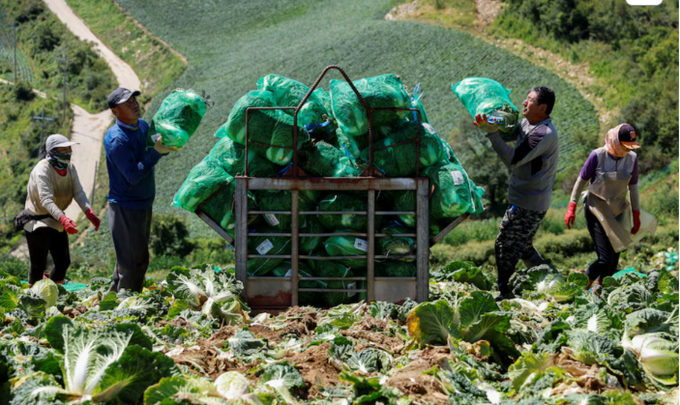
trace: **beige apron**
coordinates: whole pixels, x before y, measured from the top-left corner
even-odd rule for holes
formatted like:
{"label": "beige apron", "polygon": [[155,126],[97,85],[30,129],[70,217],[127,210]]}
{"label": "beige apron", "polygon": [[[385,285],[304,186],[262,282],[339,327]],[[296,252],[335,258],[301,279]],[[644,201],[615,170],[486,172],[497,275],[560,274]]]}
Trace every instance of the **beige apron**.
{"label": "beige apron", "polygon": [[632,211],[627,197],[628,185],[632,176],[621,171],[603,172],[594,182],[589,185],[586,195],[586,200],[589,210],[601,223],[616,253],[621,252],[633,243],[639,241],[644,236],[655,232],[657,221],[653,215],[641,210],[641,228],[635,236],[630,233],[633,225]]}

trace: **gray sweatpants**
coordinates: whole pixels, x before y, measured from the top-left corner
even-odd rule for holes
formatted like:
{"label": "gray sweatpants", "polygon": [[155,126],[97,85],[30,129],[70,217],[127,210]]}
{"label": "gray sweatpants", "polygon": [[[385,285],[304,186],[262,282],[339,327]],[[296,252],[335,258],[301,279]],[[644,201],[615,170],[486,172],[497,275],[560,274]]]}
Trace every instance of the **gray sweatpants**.
{"label": "gray sweatpants", "polygon": [[117,291],[123,288],[133,291],[141,292],[149,262],[149,251],[148,247],[151,229],[152,209],[140,210],[123,208],[114,203],[109,203],[109,222],[116,255],[116,264],[114,269],[113,280],[110,291]]}

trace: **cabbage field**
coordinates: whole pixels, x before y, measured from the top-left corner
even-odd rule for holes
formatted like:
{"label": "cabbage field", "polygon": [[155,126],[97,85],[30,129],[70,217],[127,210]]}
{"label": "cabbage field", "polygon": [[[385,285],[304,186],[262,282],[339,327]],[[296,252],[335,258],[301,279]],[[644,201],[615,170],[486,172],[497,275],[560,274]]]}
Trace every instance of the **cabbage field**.
{"label": "cabbage field", "polygon": [[74,284],[59,286],[47,279],[30,288],[15,277],[0,273],[0,403],[19,404],[304,404],[637,404],[678,404],[678,251],[671,250],[657,254],[649,263],[618,278],[607,278],[595,293],[584,290],[589,279],[581,272],[564,272],[547,265],[517,272],[511,279],[517,298],[495,303],[492,277],[469,263],[456,262],[432,271],[430,301],[420,304],[408,300],[400,305],[382,302],[345,304],[328,309],[296,306],[281,314],[252,314],[238,296],[243,287],[230,270],[207,265],[200,269],[172,268],[166,280],[156,285],[149,279],[141,294],[107,292],[110,279],[96,278],[85,288],[72,292]]}

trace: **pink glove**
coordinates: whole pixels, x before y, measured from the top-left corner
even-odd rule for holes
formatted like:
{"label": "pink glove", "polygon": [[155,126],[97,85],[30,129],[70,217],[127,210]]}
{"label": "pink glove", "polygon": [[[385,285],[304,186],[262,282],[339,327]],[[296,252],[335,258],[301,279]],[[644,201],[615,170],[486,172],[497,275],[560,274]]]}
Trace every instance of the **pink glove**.
{"label": "pink glove", "polygon": [[60,215],[59,221],[63,226],[65,230],[68,234],[74,234],[78,233],[78,231],[76,227],[76,223],[64,215]]}
{"label": "pink glove", "polygon": [[95,227],[95,231],[98,231],[101,222],[99,218],[95,215],[94,211],[90,208],[88,208],[85,212],[85,214],[87,218]]}
{"label": "pink glove", "polygon": [[577,205],[576,203],[570,202],[568,208],[568,209],[565,215],[565,223],[568,229],[570,229],[574,222],[575,218],[575,213]]}
{"label": "pink glove", "polygon": [[631,231],[633,235],[637,234],[641,226],[640,217],[640,211],[632,210],[633,216],[633,227]]}

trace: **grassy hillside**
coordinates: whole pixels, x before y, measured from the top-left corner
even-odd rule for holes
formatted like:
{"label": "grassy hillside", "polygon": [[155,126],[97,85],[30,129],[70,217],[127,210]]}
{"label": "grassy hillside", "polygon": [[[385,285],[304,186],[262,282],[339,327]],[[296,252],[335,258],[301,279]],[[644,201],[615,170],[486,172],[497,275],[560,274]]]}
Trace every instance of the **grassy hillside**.
{"label": "grassy hillside", "polygon": [[[556,89],[561,99],[553,114],[563,142],[563,172],[567,172],[571,163],[586,156],[590,140],[597,135],[598,125],[592,106],[571,86],[552,73],[458,31],[424,24],[384,21],[383,17],[395,3],[390,1],[303,1],[253,2],[188,3],[180,1],[152,1],[124,1],[119,3],[152,32],[168,42],[188,59],[190,66],[173,87],[187,87],[207,91],[217,103],[208,111],[198,132],[183,151],[164,158],[157,168],[157,212],[176,212],[169,205],[185,174],[203,158],[215,141],[212,134],[226,119],[231,108],[239,97],[254,88],[258,78],[269,73],[279,73],[310,84],[326,65],[337,64],[345,68],[349,76],[356,79],[386,73],[398,73],[410,88],[420,81],[426,92],[424,102],[435,128],[446,138],[463,121],[469,120],[468,114],[450,90],[451,84],[469,76],[487,76],[499,80],[514,90],[512,100],[519,105],[533,85],[546,84]],[[206,226],[191,217],[188,225],[195,235],[210,232]],[[149,118],[161,102],[158,97],[148,111]]]}

